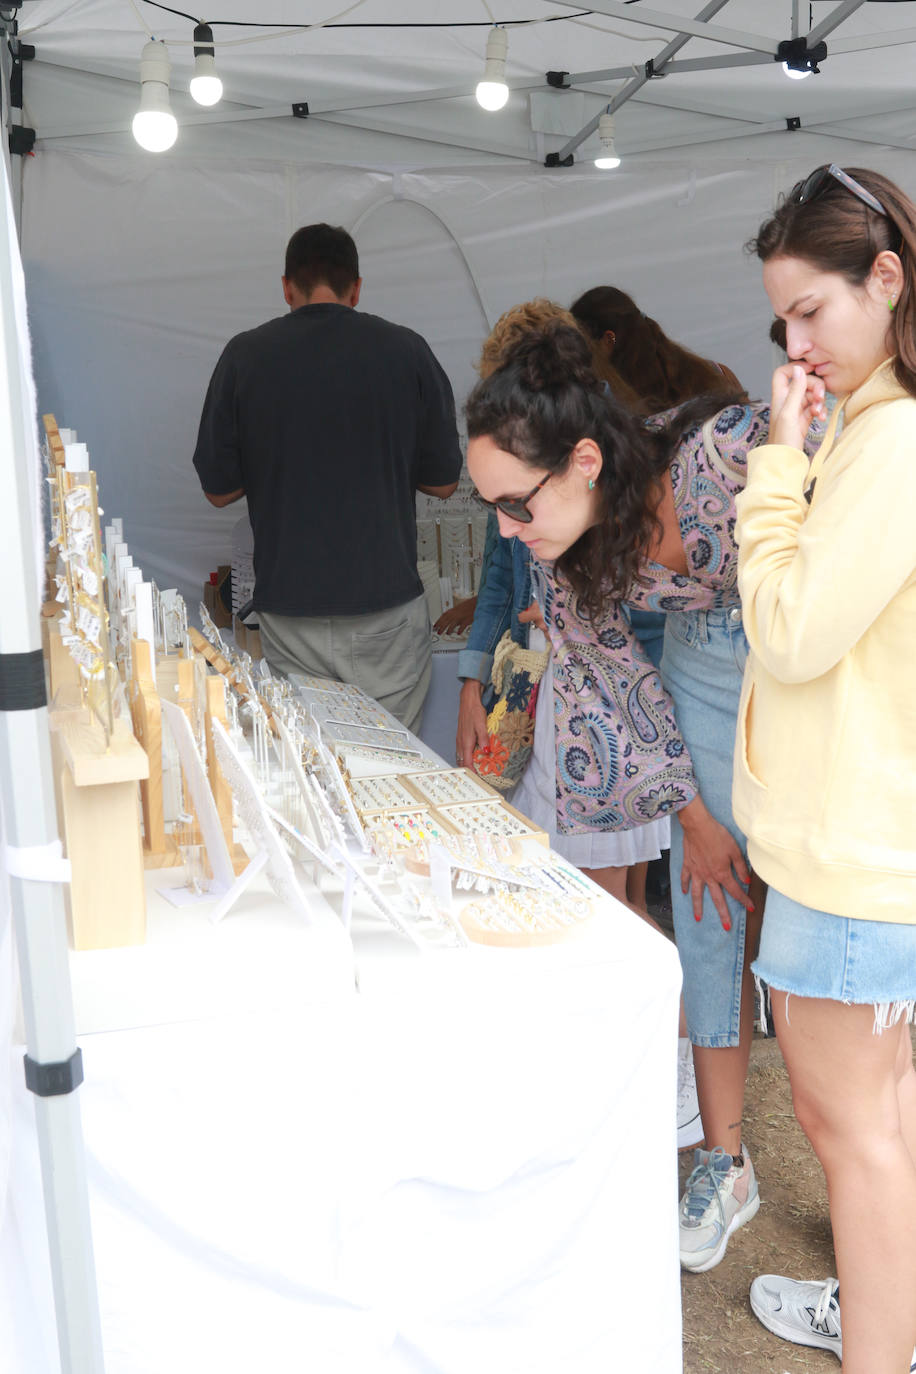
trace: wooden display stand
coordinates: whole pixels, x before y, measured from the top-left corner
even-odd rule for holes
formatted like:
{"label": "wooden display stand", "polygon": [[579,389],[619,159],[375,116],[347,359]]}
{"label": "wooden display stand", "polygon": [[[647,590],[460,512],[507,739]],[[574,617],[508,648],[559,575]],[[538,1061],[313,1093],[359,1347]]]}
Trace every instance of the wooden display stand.
{"label": "wooden display stand", "polygon": [[220,765],[213,737],[213,722],[218,720],[222,727],[227,728],[225,688],[225,680],[219,675],[208,675],[205,686],[206,698],[205,728],[206,734],[208,778],[228,851],[235,872],[239,874],[246,868],[249,861],[244,849],[234,841],[232,791]]}
{"label": "wooden display stand", "polygon": [[141,838],[137,802],[137,783],[148,776],[148,758],[125,721],[117,720],[109,743],[101,724],[80,705],[78,695],[61,688],[57,707],[49,713],[49,723],[54,734],[56,767],[67,856],[70,861],[69,916],[72,947],[79,950],[142,944],[146,936],[146,915]]}
{"label": "wooden display stand", "polygon": [[182,860],[174,837],[166,833],[164,824],[161,703],[153,676],[150,646],[146,641],[133,637],[132,645],[131,711],[136,738],[146,753],[148,762],[148,777],[140,781],[140,792],[143,821],[143,863],[146,868],[158,868],[179,865]]}

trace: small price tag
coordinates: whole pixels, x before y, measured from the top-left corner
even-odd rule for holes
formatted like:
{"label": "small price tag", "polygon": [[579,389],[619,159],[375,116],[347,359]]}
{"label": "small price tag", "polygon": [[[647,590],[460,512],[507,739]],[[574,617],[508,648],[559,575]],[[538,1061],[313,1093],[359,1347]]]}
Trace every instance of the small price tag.
{"label": "small price tag", "polygon": [[437,908],[445,914],[452,914],[452,897],[451,866],[448,853],[442,844],[430,840],[428,848],[430,875],[433,897]]}

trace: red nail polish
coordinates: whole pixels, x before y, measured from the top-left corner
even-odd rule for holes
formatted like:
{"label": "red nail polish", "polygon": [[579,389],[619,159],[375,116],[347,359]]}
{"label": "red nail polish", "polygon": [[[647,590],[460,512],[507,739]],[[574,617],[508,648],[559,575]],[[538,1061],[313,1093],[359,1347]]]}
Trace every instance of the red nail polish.
{"label": "red nail polish", "polygon": [[723,929],[727,932],[731,932],[731,922],[723,924]]}
{"label": "red nail polish", "polygon": [[695,921],[699,923],[702,919],[702,913],[694,913]]}

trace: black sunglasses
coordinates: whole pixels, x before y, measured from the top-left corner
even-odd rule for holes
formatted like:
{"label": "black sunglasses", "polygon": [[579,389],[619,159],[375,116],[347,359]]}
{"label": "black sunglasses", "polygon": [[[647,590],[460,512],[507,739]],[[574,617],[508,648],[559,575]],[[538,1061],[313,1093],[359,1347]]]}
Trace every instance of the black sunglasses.
{"label": "black sunglasses", "polygon": [[500,511],[512,519],[525,524],[532,522],[533,516],[529,509],[527,504],[546,484],[554,474],[549,472],[531,491],[521,498],[502,498],[495,501],[490,501],[478,496],[478,500],[483,506]]}
{"label": "black sunglasses", "polygon": [[816,168],[804,182],[798,184],[789,196],[793,204],[805,204],[816,198],[830,183],[831,178],[837,182],[869,208],[887,218],[887,212],[878,200],[858,182],[834,163]]}

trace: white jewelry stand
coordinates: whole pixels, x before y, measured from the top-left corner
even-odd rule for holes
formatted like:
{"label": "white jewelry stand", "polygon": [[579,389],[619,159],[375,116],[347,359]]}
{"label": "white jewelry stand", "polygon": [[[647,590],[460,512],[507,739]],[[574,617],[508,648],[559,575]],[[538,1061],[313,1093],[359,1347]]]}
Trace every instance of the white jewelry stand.
{"label": "white jewelry stand", "polygon": [[[213,737],[221,767],[256,846],[256,853],[241,874],[236,877],[211,790],[187,718],[179,706],[162,699],[162,710],[174,737],[193,802],[213,875],[203,899],[219,898],[210,918],[215,923],[225,916],[255,877],[267,867],[270,884],[278,895],[305,915],[309,914],[288,855],[277,837],[253,780],[220,722],[213,720]],[[181,889],[162,888],[160,893],[175,906],[202,899]]]}

